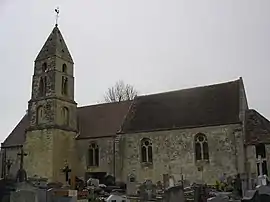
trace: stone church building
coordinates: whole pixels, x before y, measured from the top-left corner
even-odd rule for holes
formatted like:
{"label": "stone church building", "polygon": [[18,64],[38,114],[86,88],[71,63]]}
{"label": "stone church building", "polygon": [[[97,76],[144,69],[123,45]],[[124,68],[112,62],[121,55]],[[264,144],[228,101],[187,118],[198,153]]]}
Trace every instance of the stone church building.
{"label": "stone church building", "polygon": [[[211,185],[224,174],[228,175],[254,176],[258,175],[260,164],[264,173],[270,173],[270,122],[254,109],[249,109],[242,78],[230,82],[137,97],[131,101],[108,103],[78,107],[74,97],[74,62],[58,27],[56,24],[34,62],[34,72],[32,80],[32,94],[28,104],[28,110],[21,120],[1,145],[1,176],[8,175],[15,177],[20,165],[26,170],[28,177],[38,176],[47,178],[51,181],[65,181],[65,175],[61,170],[67,163],[71,170],[71,175],[85,178],[90,175],[97,177],[107,174],[115,176],[116,180],[127,182],[131,174],[138,183],[150,178],[153,182],[162,181],[163,174],[169,174],[174,176],[176,180],[180,180],[182,176],[193,183],[203,181]],[[23,151],[27,154],[22,158],[17,154]],[[260,155],[262,160],[257,161]]]}

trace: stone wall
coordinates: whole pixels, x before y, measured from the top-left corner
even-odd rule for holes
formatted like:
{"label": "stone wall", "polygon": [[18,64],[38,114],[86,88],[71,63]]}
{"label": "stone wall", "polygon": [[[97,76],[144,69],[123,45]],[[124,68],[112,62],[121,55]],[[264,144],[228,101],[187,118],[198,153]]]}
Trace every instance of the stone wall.
{"label": "stone wall", "polygon": [[55,129],[44,129],[42,130],[29,131],[26,136],[25,151],[28,155],[25,159],[25,168],[27,172],[29,177],[33,177],[35,175],[49,179],[49,181],[57,181],[64,182],[64,175],[61,171],[65,164],[66,160],[72,169],[76,170],[74,166],[75,162],[74,163],[76,153],[74,149],[75,147],[75,137],[76,133]]}
{"label": "stone wall", "polygon": [[[6,160],[10,159],[12,163],[10,170],[10,173],[9,173],[12,178],[15,178],[20,165],[20,157],[18,155],[19,152],[21,147],[8,147],[10,148],[6,148],[2,149],[2,151],[3,153],[5,149],[6,151]],[[1,161],[2,163],[2,158]],[[2,169],[2,166],[1,167]]]}
{"label": "stone wall", "polygon": [[[114,138],[112,137],[103,137],[105,138],[89,139],[85,139],[77,140],[76,145],[78,153],[79,158],[83,169],[80,173],[81,176],[84,176],[85,172],[106,172],[112,175],[114,175]],[[89,145],[93,142],[95,142],[99,147],[99,156],[100,158],[98,167],[89,167],[88,164],[88,151]]]}
{"label": "stone wall", "polygon": [[[177,180],[181,180],[181,171],[183,172],[184,178],[192,182],[199,182],[202,180],[212,185],[224,172],[228,175],[235,175],[239,166],[237,161],[236,154],[243,155],[243,149],[241,153],[239,147],[236,141],[235,131],[241,131],[241,127],[238,123],[233,125],[196,128],[190,129],[150,132],[146,133],[126,134],[122,136],[125,147],[122,153],[123,157],[123,167],[122,180],[126,181],[128,175],[132,173],[136,175],[138,181],[143,181],[148,178],[154,181],[162,181],[162,175],[166,173],[172,173]],[[198,171],[198,165],[195,161],[194,136],[199,133],[203,133],[207,136],[209,148],[209,162],[203,163],[204,171],[202,172]],[[140,142],[142,138],[150,138],[153,143],[153,165],[149,166],[145,166],[141,163],[140,148]]]}

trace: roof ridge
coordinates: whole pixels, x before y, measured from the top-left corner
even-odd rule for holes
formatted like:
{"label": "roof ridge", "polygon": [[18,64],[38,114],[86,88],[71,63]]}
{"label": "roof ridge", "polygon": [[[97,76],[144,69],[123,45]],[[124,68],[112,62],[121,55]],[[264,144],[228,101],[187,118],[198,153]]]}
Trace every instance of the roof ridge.
{"label": "roof ridge", "polygon": [[173,90],[156,93],[153,93],[137,96],[137,98],[150,96],[159,95],[171,93],[184,91],[191,90],[200,89],[210,87],[222,85],[226,84],[235,83],[240,81],[240,78],[236,80],[232,80],[227,82],[217,83],[205,85],[198,86],[194,87],[189,87],[191,88],[188,87],[176,90]]}
{"label": "roof ridge", "polygon": [[105,103],[107,102],[103,103],[92,104],[81,106],[76,107],[79,108],[80,108],[80,109],[88,107],[100,106],[109,105],[119,104],[122,103],[120,104],[128,102],[132,102],[134,100],[123,100],[125,101],[115,102],[111,102]]}

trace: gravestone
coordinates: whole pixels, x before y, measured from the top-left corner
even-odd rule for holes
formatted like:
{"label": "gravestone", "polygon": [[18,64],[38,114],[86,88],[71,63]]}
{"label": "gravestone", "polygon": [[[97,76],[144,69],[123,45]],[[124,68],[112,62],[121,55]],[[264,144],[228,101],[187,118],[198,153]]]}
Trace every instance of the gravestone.
{"label": "gravestone", "polygon": [[164,189],[168,188],[169,186],[169,174],[163,174],[163,181]]}
{"label": "gravestone", "polygon": [[130,174],[128,177],[127,188],[127,195],[137,195],[137,187],[136,176],[134,174]]}
{"label": "gravestone", "polygon": [[179,185],[177,186],[171,187],[165,190],[164,195],[164,202],[185,202],[185,200],[183,188],[181,185]]}
{"label": "gravestone", "polygon": [[62,189],[52,189],[54,188],[47,190],[47,201],[50,202],[76,202],[77,200],[77,192],[76,190]]}
{"label": "gravestone", "polygon": [[144,200],[152,200],[156,198],[156,185],[151,182],[153,181],[149,180],[146,180],[143,184],[139,186],[140,198]]}
{"label": "gravestone", "polygon": [[38,200],[36,192],[33,190],[19,190],[11,194],[10,201],[11,202],[38,202]]}
{"label": "gravestone", "polygon": [[258,186],[257,190],[259,193],[260,202],[270,202],[270,187],[268,186],[263,186],[263,185],[259,187]]}
{"label": "gravestone", "polygon": [[245,194],[241,201],[244,202],[260,202],[259,194],[258,190],[247,190],[245,193]]}
{"label": "gravestone", "polygon": [[207,202],[229,202],[229,197],[224,195],[218,195],[218,196],[210,198],[207,199]]}

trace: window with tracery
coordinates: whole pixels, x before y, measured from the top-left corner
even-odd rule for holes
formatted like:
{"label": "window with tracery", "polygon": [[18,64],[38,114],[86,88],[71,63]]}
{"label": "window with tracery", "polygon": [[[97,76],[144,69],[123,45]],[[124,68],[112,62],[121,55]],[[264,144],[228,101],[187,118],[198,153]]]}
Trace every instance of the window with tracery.
{"label": "window with tracery", "polygon": [[68,126],[69,124],[69,109],[67,107],[63,107],[62,109],[62,113],[63,125]]}
{"label": "window with tracery", "polygon": [[99,166],[99,149],[98,145],[94,142],[90,143],[88,151],[88,166]]}
{"label": "window with tracery", "polygon": [[39,106],[37,109],[36,121],[38,125],[39,124],[42,123],[44,118],[44,110],[42,106]]}
{"label": "window with tracery", "polygon": [[209,160],[209,152],[207,138],[204,134],[203,134],[200,133],[195,136],[195,157],[196,161],[199,160]]}
{"label": "window with tracery", "polygon": [[62,93],[63,95],[67,95],[68,93],[68,79],[67,78],[63,76],[62,79]]}
{"label": "window with tracery", "polygon": [[144,163],[152,163],[153,161],[153,154],[152,141],[150,139],[146,138],[145,138],[141,140],[141,161]]}

